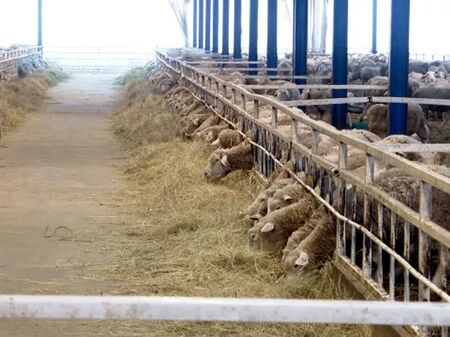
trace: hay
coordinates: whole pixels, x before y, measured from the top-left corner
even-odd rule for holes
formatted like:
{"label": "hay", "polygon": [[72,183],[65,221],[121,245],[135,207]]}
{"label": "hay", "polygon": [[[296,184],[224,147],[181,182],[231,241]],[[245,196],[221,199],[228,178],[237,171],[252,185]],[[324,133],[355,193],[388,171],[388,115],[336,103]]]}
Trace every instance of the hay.
{"label": "hay", "polygon": [[9,132],[21,124],[25,118],[27,114],[38,110],[43,103],[47,96],[47,89],[68,78],[69,77],[60,70],[52,67],[44,71],[37,72],[31,76],[22,79],[18,79],[11,81],[0,82],[0,125],[3,131]]}
{"label": "hay", "polygon": [[[210,184],[202,177],[209,153],[205,144],[196,142],[188,143],[178,139],[174,133],[155,130],[157,126],[149,121],[161,112],[172,116],[165,126],[177,129],[179,124],[173,113],[162,108],[162,97],[147,97],[144,101],[148,103],[140,113],[148,117],[138,117],[138,107],[131,105],[132,112],[122,109],[113,116],[113,127],[129,150],[127,163],[124,172],[134,192],[126,202],[132,217],[138,215],[139,223],[125,227],[126,238],[116,247],[118,252],[105,278],[123,286],[116,293],[123,295],[156,295],[179,296],[290,298],[335,298],[348,297],[333,279],[334,271],[328,264],[320,275],[302,285],[298,279],[286,278],[279,258],[251,251],[247,248],[246,235],[247,227],[240,212],[249,205],[261,187],[258,178],[252,173],[234,172],[218,183]],[[210,323],[206,324],[186,323],[154,323],[129,328],[134,331],[146,331],[157,336],[371,336],[371,328],[341,325],[241,324]],[[152,135],[158,131],[158,137]]]}
{"label": "hay", "polygon": [[144,67],[137,67],[130,70],[129,70],[124,74],[120,76],[116,79],[115,84],[123,86],[127,86],[144,76],[145,71]]}

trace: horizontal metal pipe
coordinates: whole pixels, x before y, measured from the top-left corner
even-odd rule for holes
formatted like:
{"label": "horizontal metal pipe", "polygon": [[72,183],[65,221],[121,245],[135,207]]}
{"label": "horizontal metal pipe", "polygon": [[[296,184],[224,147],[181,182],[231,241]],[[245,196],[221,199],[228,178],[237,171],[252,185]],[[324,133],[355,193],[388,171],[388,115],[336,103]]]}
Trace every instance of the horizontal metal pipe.
{"label": "horizontal metal pipe", "polygon": [[160,321],[209,321],[283,323],[351,324],[445,326],[450,326],[450,304],[438,303],[419,303],[360,301],[312,300],[212,298],[155,297],[107,297],[85,296],[44,296],[0,295],[0,318],[21,318],[55,320],[67,319],[72,320],[137,320]]}

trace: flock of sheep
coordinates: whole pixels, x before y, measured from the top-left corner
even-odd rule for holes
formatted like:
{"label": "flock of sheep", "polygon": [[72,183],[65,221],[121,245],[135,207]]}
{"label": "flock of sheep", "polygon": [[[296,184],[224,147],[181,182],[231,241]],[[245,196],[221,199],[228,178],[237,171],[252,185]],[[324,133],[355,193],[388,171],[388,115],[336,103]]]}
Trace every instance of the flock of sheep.
{"label": "flock of sheep", "polygon": [[[335,218],[317,199],[285,171],[276,170],[269,179],[270,183],[243,213],[248,230],[248,239],[250,248],[273,254],[282,254],[283,267],[289,272],[301,273],[308,270],[315,270],[332,256],[336,246]],[[155,64],[147,68],[149,79],[165,96],[165,105],[181,114],[181,127],[184,138],[204,141],[213,149],[204,172],[205,178],[209,180],[220,179],[237,170],[250,170],[254,168],[254,158],[253,133],[238,126],[234,129],[200,101],[195,98],[189,89],[169,78]],[[375,185],[413,210],[418,211],[420,185],[419,180],[381,162],[376,162]],[[346,130],[342,132],[364,141],[382,147],[388,144],[421,144],[421,137],[417,133],[413,136],[393,136],[382,138],[383,134],[378,135],[368,130]],[[433,220],[450,231],[449,210],[450,195],[433,188]],[[413,160],[445,176],[450,177],[450,169],[440,164],[442,160],[442,155],[424,153],[406,155],[407,159]],[[348,169],[364,178],[366,170],[366,154],[356,148],[348,147]],[[321,136],[318,148],[318,154],[331,163],[338,164],[338,143],[329,137]],[[312,147],[312,131],[303,125],[299,142],[308,147]],[[348,185],[345,199],[362,201],[363,193]],[[315,185],[314,178],[301,173],[300,176],[305,185],[317,190],[322,187]],[[290,119],[283,120],[281,115],[278,128],[290,132]],[[270,124],[270,116],[269,109],[260,108],[260,118]],[[362,224],[362,203],[351,218]],[[417,247],[414,243],[418,236],[412,235],[411,256],[418,255]],[[381,239],[389,244],[389,227],[387,223]],[[282,86],[277,94],[291,94],[289,86]],[[442,277],[442,269],[435,278],[437,285]],[[397,244],[398,254],[403,254],[403,245]],[[438,247],[432,247],[432,254],[438,254]],[[371,219],[377,219],[376,206]],[[246,111],[253,112],[250,105]],[[227,93],[229,99],[232,93]]]}

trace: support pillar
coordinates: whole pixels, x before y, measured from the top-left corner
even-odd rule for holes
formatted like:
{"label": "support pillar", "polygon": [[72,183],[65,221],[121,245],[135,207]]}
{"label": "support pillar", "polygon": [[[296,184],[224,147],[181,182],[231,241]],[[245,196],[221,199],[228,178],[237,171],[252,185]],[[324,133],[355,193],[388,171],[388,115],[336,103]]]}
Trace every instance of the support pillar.
{"label": "support pillar", "polygon": [[[391,97],[408,97],[408,81],[409,59],[409,35],[410,13],[410,0],[392,0],[391,27],[390,75],[390,85],[389,89]],[[391,103],[389,110],[389,134],[405,134],[407,126],[407,104]]]}
{"label": "support pillar", "polygon": [[242,0],[235,0],[234,7],[234,39],[233,58],[237,59],[241,59],[242,57],[242,47],[241,43],[242,35]]}
{"label": "support pillar", "polygon": [[205,9],[205,50],[210,52],[211,48],[211,0],[206,0]]}
{"label": "support pillar", "polygon": [[213,0],[213,19],[212,40],[212,52],[216,54],[218,53],[219,39],[219,0]]}
{"label": "support pillar", "polygon": [[39,47],[42,47],[43,45],[43,22],[42,18],[43,14],[43,9],[42,0],[38,0],[38,43],[37,43]]}
{"label": "support pillar", "polygon": [[[293,0],[293,30],[294,28],[293,37],[293,76],[307,76],[307,65],[308,31],[308,0]],[[295,79],[295,83],[300,84],[305,84],[306,80]]]}
{"label": "support pillar", "polygon": [[[267,52],[267,68],[277,68],[278,64],[277,45],[277,4],[278,0],[268,0],[268,29]],[[271,75],[275,75],[278,73],[275,71],[269,71],[268,74]]]}
{"label": "support pillar", "polygon": [[[348,0],[334,0],[334,13],[333,48],[333,84],[338,85],[343,85],[347,84],[348,68]],[[348,108],[346,103],[332,106],[332,123],[336,128],[340,130],[347,127],[348,113]],[[333,90],[333,98],[347,98],[347,90]]]}
{"label": "support pillar", "polygon": [[372,21],[372,48],[371,53],[373,54],[377,54],[377,26],[378,20],[377,22],[378,12],[378,2],[377,0],[373,0],[373,9],[372,16],[373,14]]}
{"label": "support pillar", "polygon": [[[250,16],[249,39],[249,61],[258,61],[258,6],[259,0],[250,0]],[[251,68],[256,67],[256,64],[252,64],[248,67]],[[251,72],[249,73],[255,75],[255,74]]]}
{"label": "support pillar", "polygon": [[198,48],[203,49],[204,47],[204,0],[198,0],[199,2],[199,6],[198,4],[199,9],[198,14]]}
{"label": "support pillar", "polygon": [[229,0],[223,0],[223,10],[222,31],[222,55],[224,55],[228,56],[229,54]]}
{"label": "support pillar", "polygon": [[197,34],[198,34],[197,30],[198,20],[198,15],[197,0],[193,0],[193,44],[193,48],[197,48],[197,38],[198,38]]}

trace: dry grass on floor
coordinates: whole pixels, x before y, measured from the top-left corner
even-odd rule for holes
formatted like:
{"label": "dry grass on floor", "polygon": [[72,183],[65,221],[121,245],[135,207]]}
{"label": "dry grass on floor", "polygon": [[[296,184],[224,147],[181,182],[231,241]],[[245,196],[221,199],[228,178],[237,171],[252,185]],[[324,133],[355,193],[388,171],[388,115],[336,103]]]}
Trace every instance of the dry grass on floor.
{"label": "dry grass on floor", "polygon": [[[122,284],[120,294],[145,295],[292,298],[339,298],[347,296],[340,287],[331,265],[327,265],[314,281],[302,282],[295,278],[288,278],[282,269],[279,259],[248,250],[246,242],[246,229],[240,212],[249,204],[260,187],[257,179],[252,173],[236,172],[217,184],[206,183],[202,174],[208,155],[206,145],[199,143],[186,143],[172,136],[172,140],[152,141],[140,131],[130,132],[136,128],[132,125],[131,129],[122,130],[118,133],[130,150],[128,162],[124,171],[135,193],[127,202],[128,207],[138,213],[138,217],[142,221],[137,225],[128,225],[124,230],[127,237],[123,242],[114,264],[108,274],[117,284]],[[310,325],[260,324],[236,324],[154,323],[136,329],[147,329],[152,336],[340,336],[371,336],[371,329],[364,327],[327,325],[319,326]],[[145,115],[152,115],[161,109],[160,100],[151,98],[147,101],[156,103],[139,112]],[[134,124],[122,122],[127,113],[122,111],[114,115],[115,127]],[[138,118],[139,130],[144,124],[150,134],[154,131],[150,122],[145,124]],[[172,118],[172,127],[176,128],[176,120]],[[128,139],[137,136],[138,140]]]}
{"label": "dry grass on floor", "polygon": [[48,70],[42,71],[25,78],[0,83],[0,125],[3,131],[10,131],[21,124],[27,114],[31,112],[37,111],[44,101],[47,96],[47,90],[68,77],[65,73],[56,68],[49,68]]}

